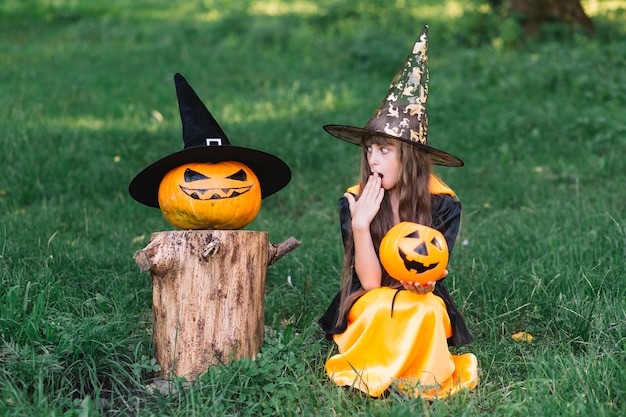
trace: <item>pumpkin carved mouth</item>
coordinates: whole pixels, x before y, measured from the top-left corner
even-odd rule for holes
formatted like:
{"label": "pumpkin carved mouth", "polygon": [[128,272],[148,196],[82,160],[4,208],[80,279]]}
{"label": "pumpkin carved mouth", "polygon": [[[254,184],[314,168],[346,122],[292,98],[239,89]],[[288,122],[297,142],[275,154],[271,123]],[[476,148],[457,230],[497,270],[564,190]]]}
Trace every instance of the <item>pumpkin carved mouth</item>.
{"label": "pumpkin carved mouth", "polygon": [[420,262],[416,261],[409,260],[406,254],[400,249],[397,250],[404,264],[407,271],[414,270],[419,274],[421,274],[438,266],[438,262],[427,266]]}
{"label": "pumpkin carved mouth", "polygon": [[180,186],[180,188],[185,194],[194,199],[199,200],[212,200],[232,198],[242,195],[249,191],[253,186],[248,186],[236,188],[213,188],[197,189],[186,187]]}

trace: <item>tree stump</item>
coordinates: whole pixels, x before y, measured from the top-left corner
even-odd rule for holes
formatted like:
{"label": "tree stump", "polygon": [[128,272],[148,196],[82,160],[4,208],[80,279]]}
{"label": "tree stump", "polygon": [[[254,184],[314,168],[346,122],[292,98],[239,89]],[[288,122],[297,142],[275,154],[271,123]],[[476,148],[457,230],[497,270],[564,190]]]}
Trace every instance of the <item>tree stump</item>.
{"label": "tree stump", "polygon": [[291,238],[279,245],[269,244],[267,232],[219,230],[189,230],[153,233],[147,247],[135,253],[135,259],[141,270],[149,271],[153,287],[153,333],[154,355],[161,368],[159,377],[168,378],[172,375],[192,380],[207,370],[209,366],[243,358],[255,358],[261,347],[264,335],[264,309],[266,272],[269,265],[300,244],[295,239]]}

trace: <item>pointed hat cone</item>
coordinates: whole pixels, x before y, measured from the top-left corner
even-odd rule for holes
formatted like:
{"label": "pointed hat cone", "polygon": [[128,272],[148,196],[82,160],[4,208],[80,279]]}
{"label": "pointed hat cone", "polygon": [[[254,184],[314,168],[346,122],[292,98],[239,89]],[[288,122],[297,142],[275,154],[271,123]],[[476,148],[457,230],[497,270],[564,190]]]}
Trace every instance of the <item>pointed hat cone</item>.
{"label": "pointed hat cone", "polygon": [[429,154],[432,163],[445,166],[463,166],[463,162],[457,157],[428,145],[428,119],[426,107],[429,79],[427,49],[428,26],[424,26],[402,68],[394,78],[386,95],[364,128],[341,125],[327,125],[323,127],[328,133],[338,138],[354,144],[361,145],[364,139],[370,136],[381,136],[404,141]]}
{"label": "pointed hat cone", "polygon": [[230,145],[227,136],[183,76],[177,73],[174,78],[182,126],[184,146],[185,149],[199,146]]}
{"label": "pointed hat cone", "polygon": [[182,124],[184,149],[161,159],[141,171],[131,182],[129,186],[129,193],[137,201],[148,206],[158,208],[158,191],[161,180],[171,169],[190,163],[214,163],[224,161],[238,161],[248,166],[257,176],[261,186],[262,198],[269,196],[286,186],[291,178],[291,172],[288,166],[279,158],[271,154],[249,148],[232,146],[223,130],[182,75],[177,73],[174,77]]}

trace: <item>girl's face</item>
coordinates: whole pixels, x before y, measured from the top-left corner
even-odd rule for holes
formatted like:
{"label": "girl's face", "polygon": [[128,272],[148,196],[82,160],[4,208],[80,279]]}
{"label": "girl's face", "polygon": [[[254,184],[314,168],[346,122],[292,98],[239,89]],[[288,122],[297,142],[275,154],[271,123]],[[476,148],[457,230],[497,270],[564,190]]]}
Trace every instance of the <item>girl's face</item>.
{"label": "girl's face", "polygon": [[366,146],[366,154],[369,167],[372,174],[381,176],[381,185],[383,189],[390,190],[394,188],[398,181],[400,173],[400,158],[399,147],[395,144],[377,144],[373,143]]}

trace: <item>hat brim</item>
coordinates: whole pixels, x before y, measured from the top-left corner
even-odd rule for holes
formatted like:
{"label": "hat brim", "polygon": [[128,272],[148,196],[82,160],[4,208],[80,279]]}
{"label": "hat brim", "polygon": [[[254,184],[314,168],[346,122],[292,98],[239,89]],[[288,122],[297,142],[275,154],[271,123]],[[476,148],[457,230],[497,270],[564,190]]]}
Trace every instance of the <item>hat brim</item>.
{"label": "hat brim", "polygon": [[291,178],[291,170],[282,160],[275,156],[264,152],[248,148],[226,145],[220,146],[207,146],[187,148],[163,158],[144,169],[132,180],[129,186],[129,193],[136,201],[151,207],[159,208],[158,191],[162,179],[173,168],[190,163],[214,163],[226,161],[236,161],[245,164],[257,175],[261,187],[262,199],[275,193],[287,185]]}
{"label": "hat brim", "polygon": [[334,125],[333,124],[323,126],[324,131],[337,138],[359,146],[362,145],[363,139],[370,136],[379,136],[402,141],[412,145],[420,150],[428,153],[432,163],[437,165],[455,167],[460,167],[465,164],[462,160],[453,155],[430,146],[403,138],[364,128],[342,125]]}

